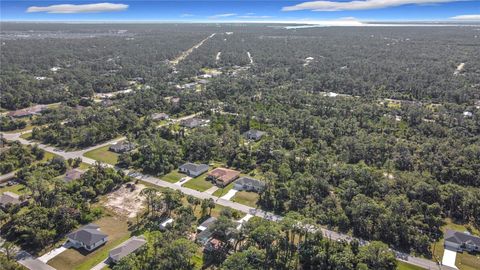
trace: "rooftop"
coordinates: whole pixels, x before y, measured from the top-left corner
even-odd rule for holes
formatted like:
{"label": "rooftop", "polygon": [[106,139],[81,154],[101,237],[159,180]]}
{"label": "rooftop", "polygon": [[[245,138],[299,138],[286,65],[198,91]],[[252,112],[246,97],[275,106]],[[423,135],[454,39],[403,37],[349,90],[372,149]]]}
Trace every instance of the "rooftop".
{"label": "rooftop", "polygon": [[187,170],[190,171],[198,172],[208,170],[209,166],[205,164],[201,164],[189,163],[188,162],[178,167],[181,169]]}
{"label": "rooftop", "polygon": [[84,226],[76,231],[71,233],[67,236],[70,239],[80,242],[84,243],[86,245],[93,245],[93,244],[98,242],[104,238],[108,236],[107,235],[100,231],[98,226],[94,224],[89,224]]}
{"label": "rooftop", "polygon": [[130,254],[146,244],[146,242],[147,242],[143,236],[136,237],[134,236],[120,245],[110,251],[109,255],[113,260],[117,261]]}
{"label": "rooftop", "polygon": [[227,182],[233,178],[237,177],[240,173],[239,171],[223,168],[217,168],[208,173],[208,176],[212,177],[223,182]]}
{"label": "rooftop", "polygon": [[480,237],[472,235],[468,233],[451,230],[447,230],[445,236],[445,241],[447,241],[452,242],[457,244],[470,243],[476,245],[480,247]]}
{"label": "rooftop", "polygon": [[19,198],[21,197],[19,195],[11,192],[5,192],[0,195],[0,205],[5,205],[10,204],[14,205],[22,203],[21,202]]}

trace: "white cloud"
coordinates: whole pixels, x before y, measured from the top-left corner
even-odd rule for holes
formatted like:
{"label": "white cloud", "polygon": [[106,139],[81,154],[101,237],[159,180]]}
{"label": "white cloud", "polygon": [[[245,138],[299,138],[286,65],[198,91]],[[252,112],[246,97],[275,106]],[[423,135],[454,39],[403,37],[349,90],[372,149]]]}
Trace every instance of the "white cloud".
{"label": "white cloud", "polygon": [[180,17],[191,17],[195,15],[188,13],[183,13],[185,14],[181,14]]}
{"label": "white cloud", "polygon": [[241,16],[236,16],[239,18],[257,19],[261,19],[272,18],[272,16],[268,16],[264,15],[263,16],[257,15],[243,15]]}
{"label": "white cloud", "polygon": [[31,6],[25,11],[29,13],[36,12],[59,13],[65,14],[74,13],[95,13],[102,12],[121,11],[126,10],[129,6],[125,4],[103,3],[97,3],[95,4],[81,4],[77,5],[73,4],[64,4],[45,6],[41,7],[35,6]]}
{"label": "white cloud", "polygon": [[359,10],[376,9],[399,6],[403,5],[414,4],[420,5],[425,4],[432,4],[465,1],[469,0],[356,0],[354,1],[345,2],[323,1],[313,1],[305,2],[292,6],[287,6],[282,9],[284,11],[308,10],[317,11],[332,11],[355,10]]}
{"label": "white cloud", "polygon": [[208,18],[214,19],[219,18],[223,18],[235,16],[238,14],[235,13],[227,13],[223,14],[219,14],[211,16]]}
{"label": "white cloud", "polygon": [[475,21],[480,20],[480,14],[471,14],[469,15],[460,15],[452,17],[449,19],[460,20],[466,20]]}

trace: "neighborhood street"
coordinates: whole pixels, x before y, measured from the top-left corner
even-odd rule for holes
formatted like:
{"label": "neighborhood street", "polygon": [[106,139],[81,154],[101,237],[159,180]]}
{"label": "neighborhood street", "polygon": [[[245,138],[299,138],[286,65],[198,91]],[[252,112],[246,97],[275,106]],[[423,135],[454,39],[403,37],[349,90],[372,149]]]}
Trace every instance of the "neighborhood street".
{"label": "neighborhood street", "polygon": [[[190,195],[200,199],[213,199],[217,204],[237,210],[244,213],[274,221],[278,221],[282,219],[282,217],[278,215],[256,208],[251,207],[225,199],[214,196],[206,192],[201,192],[165,181],[159,178],[141,173],[127,170],[124,170],[129,176],[160,187],[169,188],[174,190],[178,190],[187,195]],[[40,148],[64,157],[66,159],[73,158],[81,158],[84,163],[91,164],[95,164],[97,161],[83,156],[83,154],[94,149],[126,139],[122,137],[82,150],[68,152],[54,147],[42,144],[37,144]],[[399,260],[407,262],[411,264],[429,269],[444,269],[449,270],[454,269],[447,266],[441,266],[432,261],[426,259],[414,257],[396,251],[397,257]],[[334,241],[338,241],[342,240],[349,241],[353,239],[351,236],[323,228],[321,228],[324,236]],[[18,140],[23,144],[32,145],[36,143],[20,138],[21,133],[11,133],[9,134],[1,134],[8,140]],[[105,163],[102,164],[119,170],[121,169]],[[192,114],[182,119],[193,117]],[[361,244],[367,242],[360,240]]]}

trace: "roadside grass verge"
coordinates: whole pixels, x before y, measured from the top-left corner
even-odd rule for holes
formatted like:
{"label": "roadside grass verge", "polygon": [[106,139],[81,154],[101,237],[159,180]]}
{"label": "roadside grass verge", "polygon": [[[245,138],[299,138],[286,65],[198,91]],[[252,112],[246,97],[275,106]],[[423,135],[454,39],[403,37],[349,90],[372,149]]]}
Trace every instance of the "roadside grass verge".
{"label": "roadside grass verge", "polygon": [[174,170],[169,173],[161,177],[162,180],[172,183],[176,183],[177,182],[182,178],[186,176],[186,175],[181,173],[176,170]]}
{"label": "roadside grass verge", "polygon": [[206,180],[207,174],[205,173],[200,176],[192,179],[185,183],[183,186],[188,188],[203,192],[213,186],[214,185],[210,182]]}
{"label": "roadside grass verge", "polygon": [[221,188],[220,188],[213,193],[212,195],[218,197],[220,197],[224,195],[234,187],[234,182],[231,183],[226,186],[227,187]]}
{"label": "roadside grass verge", "polygon": [[118,161],[119,154],[109,151],[110,144],[102,147],[100,147],[92,150],[85,153],[84,156],[95,160],[107,163],[113,165],[115,165]]}
{"label": "roadside grass verge", "polygon": [[256,193],[254,192],[240,191],[236,193],[231,200],[231,201],[235,202],[252,207],[257,207],[257,202],[259,198],[259,195]]}
{"label": "roadside grass verge", "polygon": [[425,270],[424,268],[417,266],[406,263],[405,262],[397,261],[397,270]]}

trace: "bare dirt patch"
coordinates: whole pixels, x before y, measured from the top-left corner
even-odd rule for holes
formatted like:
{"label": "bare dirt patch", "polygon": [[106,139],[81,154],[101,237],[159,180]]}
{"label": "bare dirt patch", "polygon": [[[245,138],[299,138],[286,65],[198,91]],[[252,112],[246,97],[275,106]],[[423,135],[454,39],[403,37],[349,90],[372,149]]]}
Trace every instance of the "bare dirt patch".
{"label": "bare dirt patch", "polygon": [[132,191],[130,187],[123,186],[114,192],[113,192],[107,196],[107,200],[104,206],[119,215],[128,217],[129,218],[134,218],[144,207],[145,197],[140,195],[141,190],[145,189],[145,185],[140,184],[135,185],[135,190]]}

